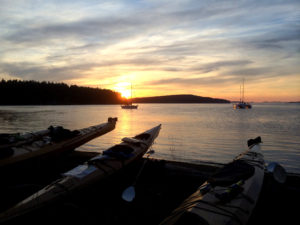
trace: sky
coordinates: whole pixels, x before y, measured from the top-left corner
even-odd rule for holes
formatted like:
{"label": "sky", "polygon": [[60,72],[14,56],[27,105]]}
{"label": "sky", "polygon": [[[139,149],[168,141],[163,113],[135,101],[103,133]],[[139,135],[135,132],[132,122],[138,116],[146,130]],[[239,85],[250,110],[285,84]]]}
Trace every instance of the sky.
{"label": "sky", "polygon": [[224,1],[218,0],[165,0],[125,1],[113,0],[105,1],[87,0],[83,1],[73,0],[0,0],[0,78],[60,82],[74,85],[113,89],[125,93],[132,84],[134,97],[156,96],[178,94],[188,94],[233,100],[239,100],[241,83],[245,80],[245,100],[258,102],[267,101],[300,101],[300,0],[253,0],[249,1],[241,0]]}

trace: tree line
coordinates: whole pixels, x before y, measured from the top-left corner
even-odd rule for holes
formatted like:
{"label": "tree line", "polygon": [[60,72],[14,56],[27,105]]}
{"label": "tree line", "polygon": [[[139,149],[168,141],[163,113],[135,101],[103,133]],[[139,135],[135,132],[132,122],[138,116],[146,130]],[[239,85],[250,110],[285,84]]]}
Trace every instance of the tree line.
{"label": "tree line", "polygon": [[68,85],[64,83],[43,82],[33,81],[10,80],[6,80],[2,79],[0,83],[0,105],[52,105],[85,104],[120,104],[124,103],[124,99],[122,98],[120,93],[111,90],[105,89],[85,87],[81,87],[76,85]]}
{"label": "tree line", "polygon": [[221,99],[208,97],[196,96],[194,95],[186,94],[184,95],[175,95],[161,96],[149,97],[135,98],[134,97],[133,102],[138,103],[230,103],[230,101],[225,99]]}

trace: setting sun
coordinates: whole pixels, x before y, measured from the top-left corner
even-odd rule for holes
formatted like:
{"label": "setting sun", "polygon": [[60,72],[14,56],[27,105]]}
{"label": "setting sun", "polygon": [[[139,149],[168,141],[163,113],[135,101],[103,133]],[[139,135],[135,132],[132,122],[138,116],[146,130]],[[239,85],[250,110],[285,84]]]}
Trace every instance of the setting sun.
{"label": "setting sun", "polygon": [[127,99],[131,97],[131,95],[130,90],[123,90],[120,92],[122,97],[127,98]]}
{"label": "setting sun", "polygon": [[122,94],[121,95],[121,96],[128,99],[129,98],[131,97],[130,83],[126,82],[121,82],[117,84],[116,85],[114,88],[114,90]]}
{"label": "setting sun", "polygon": [[[113,1],[113,5],[94,1],[80,1],[80,5],[67,1],[59,7],[63,16],[57,16],[56,1],[49,1],[35,1],[36,7],[28,7],[29,1],[1,1],[0,21],[11,21],[1,28],[0,36],[1,46],[0,69],[0,79],[48,81],[53,82],[61,82],[72,85],[112,89],[122,94],[122,98],[131,98],[187,94],[238,101],[240,96],[239,88],[244,78],[246,100],[252,102],[279,101],[296,102],[300,101],[300,79],[299,54],[300,36],[294,26],[299,20],[300,1],[272,1],[271,7],[261,1],[248,1],[238,4],[216,4],[210,1],[182,1],[164,9],[162,14],[160,9],[164,7],[164,1]],[[131,82],[134,86],[130,96]],[[259,12],[260,17],[255,14],[252,10]],[[27,22],[31,20],[32,24],[28,26]],[[36,20],[37,15],[40,19]]]}

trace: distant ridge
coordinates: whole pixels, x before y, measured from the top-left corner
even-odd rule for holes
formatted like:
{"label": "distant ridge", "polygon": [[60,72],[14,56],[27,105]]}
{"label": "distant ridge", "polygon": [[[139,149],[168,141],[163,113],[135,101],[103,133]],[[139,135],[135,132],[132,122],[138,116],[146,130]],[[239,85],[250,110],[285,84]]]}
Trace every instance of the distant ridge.
{"label": "distant ridge", "polygon": [[184,94],[186,95],[171,95],[163,96],[147,97],[133,98],[133,102],[138,103],[230,103],[230,101],[229,100],[221,99],[206,97],[198,96],[194,95],[190,95]]}

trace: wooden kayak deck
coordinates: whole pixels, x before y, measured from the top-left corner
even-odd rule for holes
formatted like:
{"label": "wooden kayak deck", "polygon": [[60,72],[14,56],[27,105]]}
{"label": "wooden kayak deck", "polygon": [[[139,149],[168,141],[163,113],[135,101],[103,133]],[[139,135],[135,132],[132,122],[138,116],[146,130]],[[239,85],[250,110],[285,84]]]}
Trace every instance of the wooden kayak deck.
{"label": "wooden kayak deck", "polygon": [[[119,224],[128,225],[141,224],[148,225],[153,224],[158,224],[167,216],[187,197],[192,193],[212,174],[223,165],[218,163],[204,162],[198,164],[194,164],[153,159],[148,160],[141,175],[136,184],[136,198],[133,202],[129,203],[121,199],[122,192],[126,187],[130,186],[135,179],[138,171],[142,164],[143,159],[132,166],[111,177],[88,188],[75,195],[68,196],[57,204],[26,215],[4,224],[15,224],[28,222],[31,224],[51,224],[55,223],[78,224],[90,224],[115,225]],[[297,215],[298,209],[293,205],[299,202],[300,198],[300,175],[288,173],[286,184],[280,185],[275,183],[269,173],[265,173],[263,188],[258,203],[250,219],[249,224],[268,224],[277,223],[288,224],[298,220]],[[79,152],[75,151],[66,161],[57,166],[56,174],[52,171],[49,180],[52,180],[62,172],[83,161],[94,156],[94,153]],[[41,186],[48,182],[46,177],[41,178],[37,175],[31,179],[32,186],[34,182]],[[14,197],[23,190],[21,185],[26,186],[25,183],[19,184],[19,192],[12,188],[7,190]]]}

